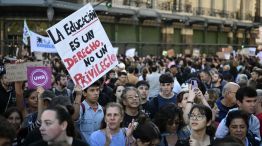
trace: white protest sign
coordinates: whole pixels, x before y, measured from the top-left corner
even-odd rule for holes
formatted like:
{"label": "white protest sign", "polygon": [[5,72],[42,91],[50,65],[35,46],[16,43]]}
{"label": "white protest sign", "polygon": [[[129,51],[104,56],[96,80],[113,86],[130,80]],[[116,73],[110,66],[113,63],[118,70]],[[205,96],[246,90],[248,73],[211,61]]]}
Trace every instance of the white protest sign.
{"label": "white protest sign", "polygon": [[199,57],[200,55],[200,50],[196,48],[194,49],[193,50],[193,55],[192,53],[193,57]]}
{"label": "white protest sign", "polygon": [[64,19],[47,30],[48,35],[52,40],[60,56],[75,84],[78,84],[84,89],[89,86],[94,82],[105,74],[113,68],[118,64],[117,58],[112,46],[99,20],[97,15],[91,5],[88,4],[86,5]]}
{"label": "white protest sign", "polygon": [[249,56],[255,56],[256,54],[256,48],[249,48]]}
{"label": "white protest sign", "polygon": [[45,37],[36,33],[35,33],[31,31],[30,34],[30,38],[31,52],[40,52],[53,53],[57,53],[57,50],[56,50],[54,45],[52,41],[49,37]]}
{"label": "white protest sign", "polygon": [[128,57],[134,57],[135,55],[136,48],[135,50],[135,48],[131,48],[127,50],[126,49],[125,55]]}

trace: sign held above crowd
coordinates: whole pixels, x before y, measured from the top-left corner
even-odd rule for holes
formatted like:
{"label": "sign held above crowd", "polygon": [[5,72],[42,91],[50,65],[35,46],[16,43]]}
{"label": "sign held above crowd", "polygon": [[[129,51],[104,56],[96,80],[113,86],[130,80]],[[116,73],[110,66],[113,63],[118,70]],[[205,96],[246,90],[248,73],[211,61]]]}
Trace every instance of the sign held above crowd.
{"label": "sign held above crowd", "polygon": [[75,84],[79,85],[84,89],[91,85],[94,82],[104,75],[110,70],[118,64],[117,57],[102,25],[98,18],[98,17],[91,5],[88,4],[86,5],[48,29],[47,30],[48,35],[52,40],[60,56]]}

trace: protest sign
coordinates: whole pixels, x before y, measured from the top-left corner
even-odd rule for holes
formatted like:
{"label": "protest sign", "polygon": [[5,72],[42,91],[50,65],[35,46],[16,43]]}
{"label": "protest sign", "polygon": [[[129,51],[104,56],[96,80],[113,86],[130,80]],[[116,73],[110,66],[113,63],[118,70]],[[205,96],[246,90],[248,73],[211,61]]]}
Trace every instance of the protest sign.
{"label": "protest sign", "polygon": [[28,87],[30,89],[35,89],[40,86],[44,88],[45,89],[51,89],[51,68],[49,67],[27,67],[27,71]]}
{"label": "protest sign", "polygon": [[167,55],[168,57],[172,57],[175,56],[175,53],[173,49],[169,49],[168,51],[167,49]]}
{"label": "protest sign", "polygon": [[162,50],[162,55],[165,56],[167,56],[167,51],[165,49],[163,52]]}
{"label": "protest sign", "polygon": [[27,79],[27,67],[32,66],[43,66],[43,62],[41,61],[37,62],[29,62],[18,64],[7,64],[5,65],[6,71],[6,75],[7,79],[11,82],[18,81],[26,81]]}
{"label": "protest sign", "polygon": [[199,57],[200,55],[200,50],[196,48],[195,49],[194,47],[192,56],[195,57]]}
{"label": "protest sign", "polygon": [[35,33],[31,31],[30,34],[30,38],[31,52],[40,52],[53,53],[57,53],[57,50],[56,50],[54,45],[50,38],[49,37],[45,37],[36,33]]}
{"label": "protest sign", "polygon": [[67,17],[48,29],[47,32],[49,36],[53,42],[58,52],[74,83],[80,85],[84,89],[89,86],[94,82],[101,77],[118,64],[117,58],[112,46],[99,20],[97,15],[91,5],[88,4],[86,5]]}
{"label": "protest sign", "polygon": [[135,55],[136,49],[135,48],[131,48],[127,50],[126,49],[125,55],[128,57],[134,57]]}
{"label": "protest sign", "polygon": [[256,54],[256,48],[252,47],[250,47],[249,50],[249,56],[255,56]]}

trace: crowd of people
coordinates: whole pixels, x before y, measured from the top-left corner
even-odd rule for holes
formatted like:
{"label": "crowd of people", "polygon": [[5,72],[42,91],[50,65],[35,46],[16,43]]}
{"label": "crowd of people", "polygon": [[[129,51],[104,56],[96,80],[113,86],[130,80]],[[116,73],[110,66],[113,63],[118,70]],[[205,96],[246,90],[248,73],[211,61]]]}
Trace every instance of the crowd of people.
{"label": "crowd of people", "polygon": [[[118,55],[119,64],[83,91],[79,85],[74,84],[58,55],[45,58],[52,70],[52,88],[46,91],[42,86],[35,89],[28,89],[26,81],[11,82],[7,79],[4,65],[11,62],[6,59],[1,59],[0,77],[1,81],[0,88],[0,146],[118,146],[245,146],[262,146],[261,138],[262,126],[262,65],[259,58],[238,54],[227,60],[221,59],[217,56],[205,56],[195,57],[183,55],[178,57],[152,56],[140,57],[127,57],[123,55]],[[22,61],[35,61],[34,57],[24,57]],[[20,59],[14,63],[21,63]]]}

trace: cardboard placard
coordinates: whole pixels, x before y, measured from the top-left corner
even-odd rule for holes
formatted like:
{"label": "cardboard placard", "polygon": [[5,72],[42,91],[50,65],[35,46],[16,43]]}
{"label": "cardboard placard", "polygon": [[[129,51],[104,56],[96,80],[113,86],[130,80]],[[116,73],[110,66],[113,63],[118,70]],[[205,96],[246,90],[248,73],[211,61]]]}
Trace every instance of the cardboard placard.
{"label": "cardboard placard", "polygon": [[37,61],[39,62],[29,62],[18,64],[7,64],[5,65],[6,71],[6,76],[8,80],[8,81],[12,82],[17,81],[26,81],[27,79],[27,67],[32,66],[43,66],[43,62],[41,61]]}

